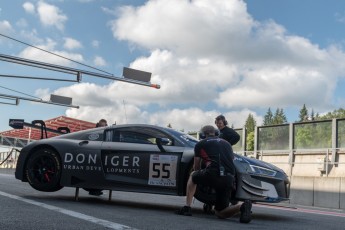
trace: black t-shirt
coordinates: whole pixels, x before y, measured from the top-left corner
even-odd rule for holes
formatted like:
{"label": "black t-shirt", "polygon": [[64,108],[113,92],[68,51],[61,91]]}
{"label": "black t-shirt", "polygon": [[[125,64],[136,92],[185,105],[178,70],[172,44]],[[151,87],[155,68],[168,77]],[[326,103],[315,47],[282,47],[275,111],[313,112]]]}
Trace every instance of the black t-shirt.
{"label": "black t-shirt", "polygon": [[235,167],[233,162],[234,154],[231,146],[228,142],[223,139],[216,137],[209,137],[203,140],[202,140],[195,145],[194,152],[194,157],[200,157],[204,162],[209,169],[219,171],[219,167],[222,166],[224,167],[226,173],[231,173],[233,176],[235,173]]}
{"label": "black t-shirt", "polygon": [[236,144],[240,139],[240,135],[233,129],[228,127],[229,126],[225,126],[224,128],[220,130],[220,134],[219,137],[224,139],[229,142],[232,146]]}

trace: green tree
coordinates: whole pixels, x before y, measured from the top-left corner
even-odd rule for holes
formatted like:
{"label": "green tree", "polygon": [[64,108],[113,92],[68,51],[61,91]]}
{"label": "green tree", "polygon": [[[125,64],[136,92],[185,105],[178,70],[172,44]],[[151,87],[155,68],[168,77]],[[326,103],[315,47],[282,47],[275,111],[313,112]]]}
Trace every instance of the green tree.
{"label": "green tree", "polygon": [[267,111],[265,116],[264,117],[263,125],[265,126],[270,125],[273,123],[273,115],[271,109],[272,108],[268,108],[268,111]]}
{"label": "green tree", "polygon": [[247,131],[247,133],[254,132],[256,124],[256,121],[251,113],[250,113],[247,118],[245,123],[245,127]]}
{"label": "green tree", "polygon": [[343,108],[339,108],[339,109],[332,111],[334,112],[329,112],[326,114],[322,116],[320,116],[320,120],[330,119],[337,118],[345,118],[345,110]]}
{"label": "green tree", "polygon": [[247,136],[246,149],[248,151],[253,151],[254,149],[254,132],[250,132]]}
{"label": "green tree", "polygon": [[299,113],[299,122],[307,121],[308,119],[308,111],[304,103],[303,106]]}
{"label": "green tree", "polygon": [[310,117],[310,118],[313,122],[315,119],[314,110],[312,109]]}
{"label": "green tree", "polygon": [[247,118],[245,123],[245,127],[247,132],[246,143],[246,150],[249,151],[253,151],[254,149],[254,135],[255,131],[256,121],[254,118],[254,116],[250,113]]}
{"label": "green tree", "polygon": [[320,120],[320,116],[318,112],[317,114],[316,112],[314,120]]}
{"label": "green tree", "polygon": [[287,123],[287,119],[285,114],[283,110],[284,109],[281,109],[277,108],[273,117],[273,123],[274,125],[283,124]]}

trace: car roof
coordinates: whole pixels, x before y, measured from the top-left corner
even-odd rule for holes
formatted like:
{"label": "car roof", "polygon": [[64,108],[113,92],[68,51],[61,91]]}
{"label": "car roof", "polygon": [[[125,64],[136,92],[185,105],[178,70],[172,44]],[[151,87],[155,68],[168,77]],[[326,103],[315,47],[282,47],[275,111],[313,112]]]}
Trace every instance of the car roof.
{"label": "car roof", "polygon": [[54,137],[52,138],[58,138],[56,139],[65,138],[71,138],[75,137],[80,136],[86,133],[97,132],[103,132],[103,131],[108,129],[112,129],[117,128],[115,129],[128,128],[151,128],[156,129],[167,132],[171,133],[172,132],[180,132],[167,127],[163,127],[155,125],[145,124],[125,124],[117,125],[113,124],[113,125],[103,127],[99,127],[91,129],[84,130],[72,133],[65,134],[60,136]]}

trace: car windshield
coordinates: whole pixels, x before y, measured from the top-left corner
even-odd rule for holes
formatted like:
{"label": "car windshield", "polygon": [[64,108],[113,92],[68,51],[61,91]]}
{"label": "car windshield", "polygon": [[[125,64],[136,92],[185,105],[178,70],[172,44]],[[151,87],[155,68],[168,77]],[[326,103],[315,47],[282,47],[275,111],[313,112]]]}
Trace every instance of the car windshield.
{"label": "car windshield", "polygon": [[185,135],[180,136],[181,138],[188,142],[194,147],[196,144],[197,142],[198,144],[199,140],[190,135],[185,134]]}
{"label": "car windshield", "polygon": [[194,147],[199,141],[199,140],[192,136],[179,131],[178,131],[171,129],[166,129],[170,134],[181,141],[186,144],[190,147]]}

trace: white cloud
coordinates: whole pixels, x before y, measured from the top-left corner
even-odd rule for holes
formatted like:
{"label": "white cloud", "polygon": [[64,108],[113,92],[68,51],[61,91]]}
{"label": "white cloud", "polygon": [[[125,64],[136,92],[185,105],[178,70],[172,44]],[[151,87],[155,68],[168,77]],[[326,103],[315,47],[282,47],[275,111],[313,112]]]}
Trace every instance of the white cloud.
{"label": "white cloud", "polygon": [[112,22],[111,26],[114,36],[121,40],[127,40],[133,44],[152,50],[150,57],[142,57],[134,62],[133,66],[144,67],[152,71],[161,84],[163,93],[155,93],[158,100],[171,103],[173,100],[183,102],[212,100],[220,106],[230,109],[240,108],[293,106],[300,105],[302,99],[311,106],[320,107],[329,105],[331,96],[337,80],[345,69],[343,64],[345,60],[345,54],[337,48],[321,49],[306,38],[290,35],[283,26],[277,24],[273,21],[261,22],[255,21],[248,13],[244,2],[235,0],[229,1],[173,1],[163,0],[161,1],[150,1],[140,7],[122,7],[120,13],[120,17]]}
{"label": "white cloud", "polygon": [[[72,65],[72,63],[68,60],[57,56],[32,47],[27,47],[29,48],[25,48],[22,52],[20,52],[19,56],[25,58],[49,63],[59,65]],[[82,62],[84,57],[80,54],[76,53],[71,53],[63,51],[59,51],[55,49],[56,43],[56,42],[51,39],[47,39],[45,44],[39,45],[35,45],[39,48],[50,52],[58,55],[75,61]]]}
{"label": "white cloud", "polygon": [[68,17],[64,14],[63,14],[59,8],[53,5],[40,1],[39,3],[38,1],[37,9],[41,23],[46,26],[54,26],[60,30],[64,30],[64,23],[67,21]]}
{"label": "white cloud", "polygon": [[101,66],[99,67],[106,66],[107,65],[106,61],[101,57],[100,56],[96,56],[94,59],[93,63],[97,66]]}
{"label": "white cloud", "polygon": [[111,25],[114,36],[121,40],[127,40],[149,49],[163,49],[172,50],[180,55],[204,57],[214,56],[218,53],[229,55],[229,51],[234,51],[239,48],[244,46],[244,44],[250,34],[254,21],[246,11],[245,4],[241,1],[225,1],[221,0],[209,1],[200,0],[190,1],[175,1],[164,0],[160,1],[148,1],[144,6],[136,8],[127,6],[121,8],[119,19],[113,21]]}
{"label": "white cloud", "polygon": [[335,15],[336,21],[340,22],[341,23],[345,23],[345,17],[344,13],[336,13]]}
{"label": "white cloud", "polygon": [[17,26],[22,27],[27,27],[28,25],[27,21],[23,18],[22,18],[20,19],[16,22],[16,24]]}
{"label": "white cloud", "polygon": [[72,38],[64,38],[65,42],[63,46],[67,49],[70,50],[81,48],[82,48],[82,44],[79,41]]}
{"label": "white cloud", "polygon": [[107,14],[115,16],[117,16],[117,10],[110,9],[106,7],[101,7],[102,11],[106,13]]}
{"label": "white cloud", "polygon": [[35,6],[30,2],[26,2],[22,5],[24,9],[27,13],[34,14],[35,12]]}
{"label": "white cloud", "polygon": [[[304,103],[313,108],[315,112],[331,106],[335,87],[339,78],[345,76],[345,54],[341,48],[334,46],[321,49],[318,45],[305,38],[290,34],[283,26],[271,21],[260,22],[255,20],[248,14],[245,1],[233,0],[217,0],[209,1],[201,0],[187,1],[154,0],[146,2],[143,6],[131,7],[127,6],[120,9],[117,19],[110,23],[114,37],[128,42],[132,46],[149,51],[150,55],[139,57],[130,64],[131,68],[152,72],[151,82],[161,84],[161,90],[126,83],[114,82],[102,87],[90,84],[79,84],[57,90],[59,94],[72,96],[83,106],[79,111],[68,110],[67,115],[96,121],[102,117],[122,123],[126,122],[123,102],[125,98],[128,122],[144,122],[165,126],[170,123],[178,129],[197,130],[202,125],[213,121],[214,117],[220,113],[224,113],[235,127],[242,127],[249,113],[253,113],[259,125],[263,119],[254,112],[257,108],[272,108],[301,107]],[[102,90],[102,97],[98,94]]]}
{"label": "white cloud", "polygon": [[[172,125],[174,129],[189,131],[198,131],[202,125],[210,124],[214,124],[214,118],[222,112],[214,110],[205,111],[197,107],[192,107],[184,109],[170,109],[166,108],[159,111],[150,111],[132,102],[133,98],[129,99],[123,90],[126,90],[123,83],[114,82],[110,85],[105,86],[101,86],[91,83],[81,83],[68,87],[61,88],[53,92],[45,90],[40,91],[49,95],[50,93],[72,97],[74,105],[79,105],[81,109],[68,109],[65,115],[90,121],[96,121],[102,118],[107,119],[109,123],[125,124],[126,123],[145,123],[163,126]],[[227,117],[229,124],[233,124],[237,128],[242,128],[248,115],[251,112],[259,125],[262,121],[262,117],[258,116],[255,112],[247,109],[242,109],[244,110],[222,113]],[[143,86],[133,86],[138,91],[142,90]],[[41,93],[39,97],[44,97]]]}
{"label": "white cloud", "polygon": [[0,22],[0,31],[1,33],[6,34],[10,33],[14,31],[12,26],[11,25],[9,21],[5,20],[1,21]]}
{"label": "white cloud", "polygon": [[[218,111],[204,111],[196,107],[185,109],[172,109],[162,110],[158,112],[154,112],[143,110],[139,107],[129,103],[117,96],[114,97],[114,92],[109,88],[87,83],[82,83],[69,88],[62,88],[54,92],[55,94],[69,96],[73,98],[73,104],[82,106],[78,110],[74,109],[68,109],[66,115],[68,116],[95,122],[101,118],[107,119],[109,123],[125,124],[128,123],[144,123],[165,126],[171,124],[173,128],[186,131],[198,131],[202,125],[208,124],[213,125],[215,117],[221,113]],[[253,114],[258,123],[262,123],[262,118],[252,111],[246,110],[240,110],[242,111],[231,112],[223,114],[227,117],[230,124],[233,124],[237,128],[241,128],[243,125],[249,113]],[[102,90],[102,94],[98,93]]]}
{"label": "white cloud", "polygon": [[97,40],[93,40],[92,42],[92,46],[96,48],[98,48],[100,44],[101,43]]}
{"label": "white cloud", "polygon": [[44,40],[38,36],[37,30],[35,29],[30,30],[32,31],[25,30],[21,30],[20,34],[26,41],[30,41],[28,42],[32,44],[37,44],[44,43]]}

